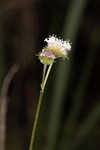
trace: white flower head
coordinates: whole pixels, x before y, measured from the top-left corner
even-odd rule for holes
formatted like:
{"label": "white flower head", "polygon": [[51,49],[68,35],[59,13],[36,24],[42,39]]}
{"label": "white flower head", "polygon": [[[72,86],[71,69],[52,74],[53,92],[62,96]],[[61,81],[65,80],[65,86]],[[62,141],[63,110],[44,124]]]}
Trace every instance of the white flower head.
{"label": "white flower head", "polygon": [[46,49],[51,52],[57,57],[66,57],[68,55],[68,51],[72,50],[71,49],[71,45],[69,41],[63,41],[62,39],[58,39],[57,37],[53,35],[54,36],[49,36],[49,38],[47,38],[43,41],[47,42],[47,44]]}

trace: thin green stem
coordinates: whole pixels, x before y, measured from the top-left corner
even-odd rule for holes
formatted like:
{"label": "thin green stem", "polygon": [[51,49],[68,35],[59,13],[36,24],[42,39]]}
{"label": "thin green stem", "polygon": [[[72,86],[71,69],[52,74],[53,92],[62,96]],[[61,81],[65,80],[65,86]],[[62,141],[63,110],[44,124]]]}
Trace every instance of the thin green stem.
{"label": "thin green stem", "polygon": [[42,85],[41,83],[42,86],[41,87],[42,91],[41,89],[40,94],[37,107],[35,118],[33,126],[32,134],[30,143],[29,148],[29,150],[32,150],[33,148],[34,143],[35,141],[35,137],[36,129],[38,121],[40,109],[41,105],[42,99],[44,92],[45,87],[49,74],[53,64],[54,63],[50,64],[48,69],[46,74],[46,69],[47,65],[44,66],[43,74]]}
{"label": "thin green stem", "polygon": [[43,71],[43,77],[42,81],[44,81],[46,72],[47,64],[44,64]]}
{"label": "thin green stem", "polygon": [[47,80],[52,67],[53,63],[51,64],[50,64],[48,69],[44,80],[42,84],[42,88],[41,86],[42,90],[43,91],[44,91]]}
{"label": "thin green stem", "polygon": [[35,119],[33,126],[32,134],[30,143],[29,148],[29,150],[32,150],[35,140],[35,137],[36,129],[38,121],[40,109],[41,104],[43,95],[43,93],[44,92],[40,91],[40,95],[39,98],[36,112]]}

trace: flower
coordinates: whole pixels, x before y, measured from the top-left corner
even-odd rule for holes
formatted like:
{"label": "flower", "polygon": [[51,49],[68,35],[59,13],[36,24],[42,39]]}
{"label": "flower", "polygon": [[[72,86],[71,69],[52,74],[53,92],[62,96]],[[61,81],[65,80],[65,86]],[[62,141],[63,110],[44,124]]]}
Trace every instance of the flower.
{"label": "flower", "polygon": [[56,58],[55,55],[52,54],[52,53],[45,51],[44,53],[43,51],[39,54],[39,58],[41,62],[41,63],[45,64],[49,64],[48,65],[52,63],[53,63],[54,59]]}
{"label": "flower", "polygon": [[46,52],[42,52],[41,51],[40,56],[44,56],[45,58],[45,56],[49,58],[55,59],[55,57],[52,53]]}
{"label": "flower", "polygon": [[72,50],[71,49],[71,45],[69,41],[64,41],[61,39],[59,37],[59,40],[56,36],[52,35],[53,36],[50,36],[43,41],[47,42],[47,45],[41,50],[43,51],[39,53],[39,56],[38,54],[41,63],[50,65],[50,64],[54,62],[54,59],[59,58],[57,57],[68,58],[68,51]]}
{"label": "flower", "polygon": [[57,37],[53,35],[54,36],[49,36],[49,38],[47,38],[43,41],[47,42],[47,46],[43,49],[46,50],[52,53],[57,57],[65,57],[63,58],[67,57],[68,53],[68,51],[72,50],[71,49],[71,45],[69,41],[63,41],[62,39],[58,39]]}

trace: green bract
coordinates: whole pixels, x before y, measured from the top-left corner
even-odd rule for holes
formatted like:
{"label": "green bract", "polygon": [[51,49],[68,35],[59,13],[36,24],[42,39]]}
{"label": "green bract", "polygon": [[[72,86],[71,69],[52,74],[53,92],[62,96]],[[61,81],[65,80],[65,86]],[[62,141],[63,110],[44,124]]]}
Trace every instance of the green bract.
{"label": "green bract", "polygon": [[39,56],[40,62],[43,64],[51,65],[49,64],[53,63],[54,59],[50,58],[46,56]]}

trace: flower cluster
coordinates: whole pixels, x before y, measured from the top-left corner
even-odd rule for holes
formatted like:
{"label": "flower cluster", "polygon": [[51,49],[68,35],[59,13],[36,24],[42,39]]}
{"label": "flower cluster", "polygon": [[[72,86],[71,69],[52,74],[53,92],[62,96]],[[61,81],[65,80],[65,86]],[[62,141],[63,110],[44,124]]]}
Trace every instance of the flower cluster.
{"label": "flower cluster", "polygon": [[41,62],[41,63],[46,64],[51,64],[54,60],[55,59],[59,57],[66,58],[68,55],[68,51],[72,50],[71,49],[71,45],[69,41],[63,41],[62,39],[58,39],[57,37],[53,35],[54,36],[49,36],[49,38],[47,38],[44,40],[47,44],[43,49],[41,53],[39,54],[39,58]]}
{"label": "flower cluster", "polygon": [[39,58],[41,62],[41,63],[45,64],[49,64],[48,65],[52,63],[52,62],[55,58],[55,54],[54,56],[53,54],[48,52],[49,51],[44,51],[40,53]]}

